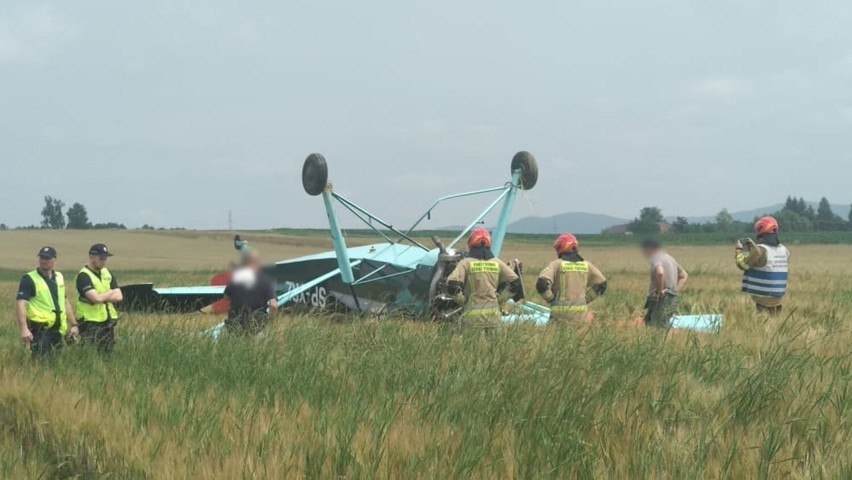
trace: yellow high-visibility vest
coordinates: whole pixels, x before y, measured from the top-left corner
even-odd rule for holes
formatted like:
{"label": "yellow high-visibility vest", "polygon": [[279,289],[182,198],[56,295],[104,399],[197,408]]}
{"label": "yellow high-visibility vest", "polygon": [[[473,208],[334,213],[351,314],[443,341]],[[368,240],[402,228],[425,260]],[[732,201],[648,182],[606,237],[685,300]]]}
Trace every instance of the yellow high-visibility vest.
{"label": "yellow high-visibility vest", "polygon": [[[113,303],[99,304],[92,305],[86,298],[78,294],[76,305],[76,313],[80,321],[94,322],[99,323],[105,322],[109,319],[118,320],[118,313]],[[80,271],[78,275],[87,275],[91,280],[93,286],[96,293],[102,294],[109,291],[112,280],[112,276],[107,268],[101,269],[99,277],[87,267],[83,267]]]}
{"label": "yellow high-visibility vest", "polygon": [[59,330],[62,335],[66,334],[68,329],[67,320],[67,314],[65,310],[66,289],[63,275],[59,272],[55,272],[55,278],[57,286],[57,303],[55,304],[47,282],[36,269],[27,274],[32,280],[35,286],[35,296],[28,300],[27,307],[27,319],[35,323],[43,324],[49,329],[54,327],[57,319],[57,313],[59,314],[60,326]]}

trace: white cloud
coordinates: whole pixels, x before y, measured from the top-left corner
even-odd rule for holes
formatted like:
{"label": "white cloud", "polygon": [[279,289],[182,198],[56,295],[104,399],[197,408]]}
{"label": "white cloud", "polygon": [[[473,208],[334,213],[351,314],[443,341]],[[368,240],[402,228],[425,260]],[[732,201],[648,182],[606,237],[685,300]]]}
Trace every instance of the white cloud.
{"label": "white cloud", "polygon": [[63,43],[76,37],[78,30],[74,21],[56,13],[52,7],[47,5],[37,5],[0,17],[0,66],[5,64],[37,62],[42,61]]}
{"label": "white cloud", "polygon": [[731,98],[744,92],[747,87],[747,83],[744,79],[728,76],[712,76],[700,80],[691,85],[690,91],[695,95],[708,98],[722,100]]}

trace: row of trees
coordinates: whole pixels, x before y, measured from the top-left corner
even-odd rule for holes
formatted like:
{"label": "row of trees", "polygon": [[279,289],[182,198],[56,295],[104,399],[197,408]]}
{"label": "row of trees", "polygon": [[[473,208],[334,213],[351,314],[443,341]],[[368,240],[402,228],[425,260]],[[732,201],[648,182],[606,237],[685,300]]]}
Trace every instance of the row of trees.
{"label": "row of trees", "polygon": [[[847,219],[842,218],[834,212],[828,199],[823,196],[816,209],[802,198],[788,196],[783,207],[772,215],[778,220],[784,231],[795,232],[852,231],[852,206]],[[727,209],[723,209],[715,217],[714,222],[696,223],[691,223],[684,217],[678,217],[669,225],[672,232],[679,233],[731,233],[750,232],[753,226],[753,222],[737,221]],[[628,226],[629,231],[638,234],[653,234],[662,232],[661,226],[668,225],[662,212],[658,207],[645,207],[640,211],[640,215]]]}
{"label": "row of trees", "polygon": [[126,229],[126,226],[120,223],[112,222],[91,224],[86,207],[80,203],[75,203],[65,210],[65,204],[62,200],[49,196],[45,196],[44,199],[45,204],[41,212],[42,217],[41,228],[52,229]]}
{"label": "row of trees", "polygon": [[[86,207],[80,203],[75,203],[66,209],[66,203],[60,199],[50,196],[45,196],[41,215],[42,219],[39,225],[34,225],[15,227],[17,229],[74,229],[78,230],[97,229],[113,229],[124,230],[128,228],[123,224],[116,222],[94,223],[90,221]],[[159,228],[146,224],[141,227],[142,230],[167,230],[161,227]],[[4,223],[0,223],[0,231],[11,229]],[[169,230],[185,230],[182,228],[172,228]]]}

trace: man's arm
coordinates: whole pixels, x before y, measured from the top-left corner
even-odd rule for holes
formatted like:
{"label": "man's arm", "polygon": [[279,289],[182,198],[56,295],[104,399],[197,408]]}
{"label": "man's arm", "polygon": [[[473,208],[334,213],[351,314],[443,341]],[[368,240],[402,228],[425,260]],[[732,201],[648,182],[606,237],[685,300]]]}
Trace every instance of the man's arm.
{"label": "man's arm", "polygon": [[594,298],[590,299],[592,301],[599,296],[603,295],[606,291],[607,287],[607,280],[600,270],[595,266],[589,262],[588,264],[589,268],[588,287],[594,295]]}
{"label": "man's arm", "polygon": [[26,313],[28,304],[28,300],[17,300],[16,305],[17,319],[20,330],[21,338],[22,341],[29,344],[33,341],[33,336],[30,330],[29,330],[26,318]]}
{"label": "man's arm", "polygon": [[110,299],[108,301],[112,303],[121,303],[123,300],[123,293],[120,288],[116,288],[107,293],[110,295]]}
{"label": "man's arm", "polygon": [[268,310],[271,315],[278,311],[278,307],[277,294],[274,282],[267,279],[267,292],[269,299],[267,303],[268,305]]}
{"label": "man's arm", "polygon": [[735,258],[737,267],[743,271],[747,271],[753,268],[765,266],[767,261],[767,253],[766,249],[758,246],[749,238],[748,243],[749,248],[747,251],[743,249],[743,245],[739,241],[735,246]]}
{"label": "man's arm", "polygon": [[26,343],[32,343],[33,336],[27,324],[26,314],[28,306],[28,301],[35,296],[36,292],[35,285],[31,278],[27,275],[24,275],[20,282],[16,298],[16,315],[21,335],[21,339]]}
{"label": "man's arm", "polygon": [[510,266],[504,262],[498,260],[500,267],[499,281],[498,283],[507,285],[508,290],[513,295],[512,299],[516,302],[519,302],[525,299],[523,286],[521,284],[520,278]]}
{"label": "man's arm", "polygon": [[663,294],[665,290],[665,273],[663,265],[658,265],[654,267],[654,278],[655,294],[658,296]]}
{"label": "man's arm", "polygon": [[123,295],[120,289],[111,290],[104,293],[98,293],[93,289],[85,292],[85,298],[91,303],[95,305],[109,303],[118,303],[123,301]]}
{"label": "man's arm", "polygon": [[447,289],[449,294],[457,304],[463,305],[467,302],[464,296],[464,283],[466,280],[467,270],[467,262],[463,259],[455,268],[449,276],[447,280]]}
{"label": "man's arm", "polygon": [[555,277],[555,271],[561,263],[559,262],[553,262],[541,271],[537,279],[536,286],[536,290],[543,299],[548,302],[552,302],[554,300],[555,296],[553,292],[553,280]]}
{"label": "man's arm", "polygon": [[688,272],[680,266],[678,268],[678,274],[677,291],[682,292],[689,277]]}
{"label": "man's arm", "polygon": [[65,301],[66,314],[68,322],[69,328],[69,333],[73,336],[78,335],[78,324],[76,316],[72,304],[70,300],[66,298]]}
{"label": "man's arm", "polygon": [[110,286],[111,290],[109,293],[111,294],[111,298],[109,301],[112,303],[121,303],[123,300],[123,294],[118,284],[117,280],[114,275],[111,280],[111,284]]}
{"label": "man's arm", "polygon": [[76,285],[78,293],[90,303],[94,305],[109,303],[118,303],[123,301],[123,295],[121,291],[117,286],[117,282],[113,278],[111,285],[111,290],[103,293],[96,292],[89,276],[81,273],[77,278]]}

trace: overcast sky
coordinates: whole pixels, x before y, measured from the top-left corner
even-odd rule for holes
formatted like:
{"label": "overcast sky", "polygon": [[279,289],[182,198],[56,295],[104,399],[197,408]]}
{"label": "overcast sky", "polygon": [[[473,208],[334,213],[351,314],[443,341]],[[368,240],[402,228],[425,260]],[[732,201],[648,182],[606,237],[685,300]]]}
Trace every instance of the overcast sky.
{"label": "overcast sky", "polygon": [[[325,153],[336,189],[395,223],[408,223],[437,196],[459,190],[498,185],[508,179],[509,161],[516,150],[529,150],[538,158],[541,174],[538,187],[519,199],[514,217],[582,211],[632,217],[644,205],[659,205],[667,215],[709,215],[724,207],[735,211],[777,203],[789,194],[849,203],[852,172],[852,4],[848,0],[826,1],[502,1],[252,1],[177,0],[48,2],[3,0],[0,11],[0,222],[12,225],[37,224],[44,194],[87,205],[92,220],[198,228],[226,228],[229,209],[236,228],[324,226],[321,202],[304,194],[300,180],[302,160],[313,151]],[[439,212],[432,226],[462,223],[475,208],[466,204]]]}

